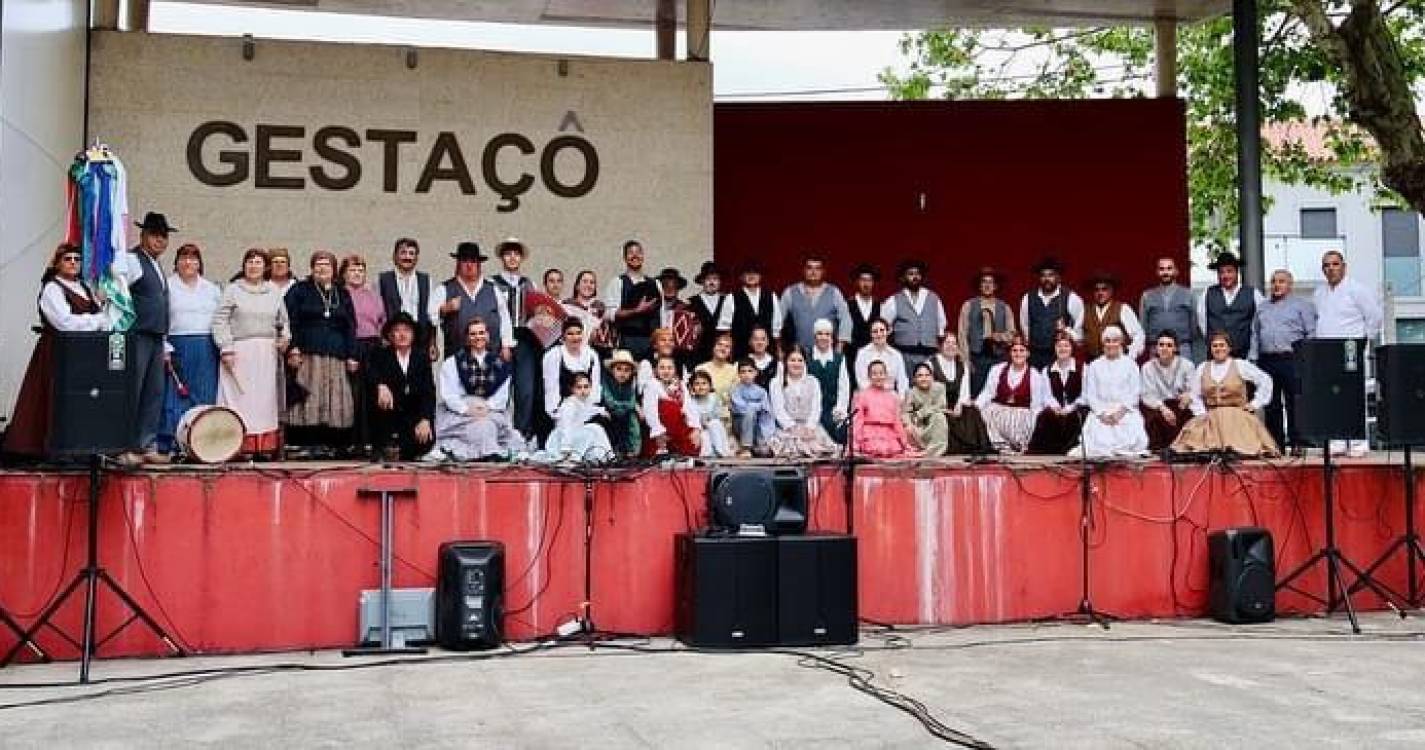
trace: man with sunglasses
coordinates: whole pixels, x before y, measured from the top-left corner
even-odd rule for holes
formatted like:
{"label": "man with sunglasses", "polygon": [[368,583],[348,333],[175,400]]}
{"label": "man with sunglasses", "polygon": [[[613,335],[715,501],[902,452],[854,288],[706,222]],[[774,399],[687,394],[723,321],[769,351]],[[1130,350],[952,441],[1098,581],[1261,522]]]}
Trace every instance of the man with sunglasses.
{"label": "man with sunglasses", "polygon": [[[1370,339],[1379,335],[1383,322],[1383,311],[1381,299],[1377,292],[1353,278],[1347,278],[1347,265],[1342,252],[1331,250],[1322,256],[1322,270],[1326,283],[1315,288],[1313,299],[1317,313],[1315,337],[1327,339]],[[1365,439],[1345,441],[1331,441],[1330,449],[1335,456],[1345,452],[1354,457],[1364,456],[1370,447]]]}

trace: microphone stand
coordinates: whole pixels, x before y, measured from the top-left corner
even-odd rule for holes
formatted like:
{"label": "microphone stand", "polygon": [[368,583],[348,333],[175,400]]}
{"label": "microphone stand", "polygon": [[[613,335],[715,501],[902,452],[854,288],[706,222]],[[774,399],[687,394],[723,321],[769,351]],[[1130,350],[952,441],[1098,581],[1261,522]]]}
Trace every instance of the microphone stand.
{"label": "microphone stand", "polygon": [[846,442],[843,457],[843,495],[846,517],[846,533],[854,536],[854,499],[855,467],[858,460],[855,455],[854,440],[854,417],[859,409],[853,405],[849,410],[845,421],[846,427]]}
{"label": "microphone stand", "polygon": [[1093,525],[1092,516],[1092,465],[1089,461],[1083,432],[1086,426],[1086,419],[1084,411],[1076,408],[1075,412],[1080,422],[1080,490],[1081,510],[1080,527],[1081,549],[1081,598],[1077,608],[1073,615],[1085,617],[1089,622],[1108,630],[1110,621],[1115,618],[1095,608],[1091,598],[1090,567],[1090,533]]}

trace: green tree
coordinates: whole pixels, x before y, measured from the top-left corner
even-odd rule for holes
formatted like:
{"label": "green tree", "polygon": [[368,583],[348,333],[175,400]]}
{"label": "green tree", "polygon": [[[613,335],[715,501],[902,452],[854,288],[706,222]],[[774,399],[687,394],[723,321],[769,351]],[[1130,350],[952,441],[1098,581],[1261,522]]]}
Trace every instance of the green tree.
{"label": "green tree", "polygon": [[[1264,125],[1307,122],[1325,127],[1331,159],[1314,158],[1295,140],[1263,145],[1264,173],[1285,183],[1313,185],[1335,192],[1366,188],[1425,212],[1425,147],[1412,93],[1425,70],[1425,0],[1400,0],[1383,7],[1367,0],[1346,3],[1314,0],[1261,0],[1261,99]],[[1136,97],[1151,89],[1154,36],[1152,30],[1135,26],[1074,29],[952,29],[912,33],[901,40],[901,51],[910,58],[907,71],[883,70],[881,79],[896,99]],[[1231,18],[1221,17],[1178,29],[1179,95],[1186,100],[1191,228],[1194,241],[1227,247],[1236,236],[1236,152]]]}

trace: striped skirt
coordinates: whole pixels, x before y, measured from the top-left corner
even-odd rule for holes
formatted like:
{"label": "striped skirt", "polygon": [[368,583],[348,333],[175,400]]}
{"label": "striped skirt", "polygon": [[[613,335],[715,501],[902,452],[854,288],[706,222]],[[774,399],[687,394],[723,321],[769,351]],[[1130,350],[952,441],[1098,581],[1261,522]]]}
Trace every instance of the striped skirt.
{"label": "striped skirt", "polygon": [[343,358],[317,354],[304,354],[302,364],[296,375],[297,383],[305,390],[306,396],[300,403],[289,404],[287,410],[287,424],[297,427],[322,427],[345,429],[352,427],[354,420],[353,394]]}
{"label": "striped skirt", "polygon": [[1035,414],[1029,407],[1012,407],[992,402],[981,411],[991,442],[998,448],[1016,453],[1022,453],[1028,445],[1035,426]]}

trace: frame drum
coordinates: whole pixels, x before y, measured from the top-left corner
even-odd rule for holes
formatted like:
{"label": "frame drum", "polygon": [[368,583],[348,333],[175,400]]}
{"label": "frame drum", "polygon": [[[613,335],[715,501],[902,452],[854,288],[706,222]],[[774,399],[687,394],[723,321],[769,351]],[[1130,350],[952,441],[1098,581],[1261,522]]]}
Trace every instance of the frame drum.
{"label": "frame drum", "polygon": [[200,463],[213,464],[226,462],[237,456],[241,449],[245,435],[245,426],[239,414],[230,408],[214,405],[198,405],[185,412],[176,430],[176,438],[179,446],[190,459]]}

